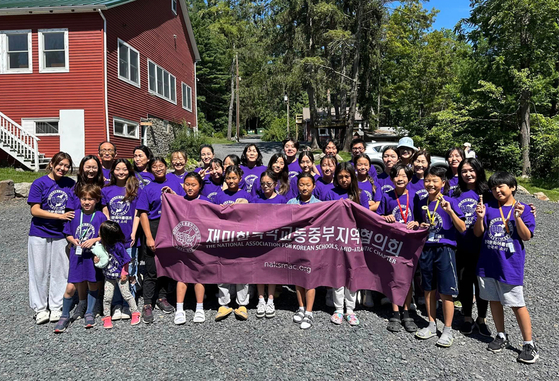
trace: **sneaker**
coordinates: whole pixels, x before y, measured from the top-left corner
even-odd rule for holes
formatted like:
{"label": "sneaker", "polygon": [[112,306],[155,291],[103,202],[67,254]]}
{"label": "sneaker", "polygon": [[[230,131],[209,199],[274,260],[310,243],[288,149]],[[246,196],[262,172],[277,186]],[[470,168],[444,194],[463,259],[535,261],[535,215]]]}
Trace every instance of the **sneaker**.
{"label": "sneaker", "polygon": [[418,331],[417,331],[415,336],[419,339],[424,340],[431,338],[437,335],[435,330],[435,332],[434,332],[429,329],[429,327],[425,327]]}
{"label": "sneaker", "polygon": [[50,317],[50,312],[46,310],[42,310],[44,311],[39,311],[35,316],[36,324],[38,325],[43,324],[48,322]]}
{"label": "sneaker", "polygon": [[539,354],[538,354],[535,346],[531,344],[524,344],[520,353],[517,358],[517,361],[529,364],[534,364],[539,357]]}
{"label": "sneaker", "polygon": [[180,325],[185,324],[186,320],[186,315],[185,311],[176,311],[175,313],[174,322],[176,325]]}
{"label": "sneaker", "polygon": [[156,307],[166,314],[169,314],[175,311],[173,306],[168,302],[166,298],[161,298],[163,299],[158,299],[156,302]]}
{"label": "sneaker", "polygon": [[333,290],[332,288],[328,288],[327,290],[325,302],[326,306],[330,307],[334,307],[333,298]]}
{"label": "sneaker", "polygon": [[265,316],[266,312],[266,304],[262,298],[258,303],[257,306],[256,317],[258,318],[262,318]]}
{"label": "sneaker", "polygon": [[302,322],[305,316],[304,312],[300,309],[298,309],[294,315],[293,318],[293,322],[298,324]]}
{"label": "sneaker", "polygon": [[476,326],[480,334],[481,335],[487,337],[491,337],[491,332],[488,327],[486,323],[476,323]]}
{"label": "sneaker", "polygon": [[273,304],[267,304],[266,307],[266,312],[265,314],[266,318],[271,318],[275,317],[276,313],[275,309],[275,305]]}
{"label": "sneaker", "polygon": [[96,323],[95,320],[95,316],[91,313],[86,313],[84,316],[85,328],[89,329],[90,328],[94,327]]}
{"label": "sneaker", "polygon": [[70,323],[70,318],[66,317],[60,317],[54,328],[54,333],[61,333],[65,331],[69,325]]}
{"label": "sneaker", "polygon": [[112,329],[113,327],[112,320],[111,316],[106,316],[102,318],[103,324],[103,328],[106,329]]}
{"label": "sneaker", "polygon": [[58,322],[62,315],[62,311],[60,310],[53,310],[55,311],[51,311],[50,316],[49,318],[50,322]]}
{"label": "sneaker", "polygon": [[103,316],[103,300],[97,299],[93,310],[93,316],[96,317]]}
{"label": "sneaker", "polygon": [[462,308],[462,304],[460,300],[455,300],[454,303],[454,307],[457,308]]}
{"label": "sneaker", "polygon": [[71,320],[74,321],[84,318],[85,313],[87,308],[87,303],[78,303],[78,304],[75,308],[71,317]]}
{"label": "sneaker", "polygon": [[415,302],[414,304],[413,300],[410,304],[409,311],[414,312],[418,311],[417,310],[417,306]]}
{"label": "sneaker", "polygon": [[346,314],[345,318],[351,326],[356,326],[360,324],[360,322],[356,315],[353,313],[349,314]]}
{"label": "sneaker", "polygon": [[131,315],[129,307],[125,306],[124,305],[121,311],[121,320],[127,320],[131,318]]}
{"label": "sneaker", "polygon": [[309,315],[305,314],[304,317],[301,322],[300,327],[300,328],[305,330],[311,328],[313,325],[313,319],[312,315]]}
{"label": "sneaker", "polygon": [[201,323],[205,322],[206,319],[204,310],[196,310],[194,314],[193,321],[195,323]]}
{"label": "sneaker", "polygon": [[510,344],[509,340],[508,335],[505,335],[505,338],[500,337],[502,336],[497,335],[492,342],[489,343],[487,347],[488,350],[495,353],[501,352],[503,349],[507,348]]}
{"label": "sneaker", "polygon": [[445,330],[447,329],[445,329],[436,344],[437,346],[446,348],[450,347],[453,343],[453,334],[451,329]]}
{"label": "sneaker", "polygon": [[149,324],[154,322],[153,309],[151,305],[144,305],[142,312],[142,319],[145,324]]}
{"label": "sneaker", "polygon": [[112,316],[112,320],[121,320],[122,316],[122,305],[117,305],[114,309],[114,311]]}
{"label": "sneaker", "polygon": [[474,322],[470,321],[464,321],[461,326],[460,328],[460,332],[465,335],[468,335],[472,333],[473,331],[474,326]]}
{"label": "sneaker", "polygon": [[337,325],[341,325],[343,321],[343,314],[338,312],[335,312],[331,317],[331,322]]}
{"label": "sneaker", "polygon": [[364,306],[368,308],[373,308],[374,306],[374,302],[372,292],[369,290],[365,290],[363,295],[363,299],[362,301]]}
{"label": "sneaker", "polygon": [[141,313],[139,312],[135,312],[131,314],[131,325],[136,325],[140,323],[141,317]]}
{"label": "sneaker", "polygon": [[239,306],[238,308],[234,310],[234,313],[237,318],[241,320],[247,320],[248,318],[248,312],[245,306]]}
{"label": "sneaker", "polygon": [[227,306],[220,306],[217,313],[215,317],[215,321],[219,321],[225,319],[226,317],[230,315],[233,310],[231,307]]}

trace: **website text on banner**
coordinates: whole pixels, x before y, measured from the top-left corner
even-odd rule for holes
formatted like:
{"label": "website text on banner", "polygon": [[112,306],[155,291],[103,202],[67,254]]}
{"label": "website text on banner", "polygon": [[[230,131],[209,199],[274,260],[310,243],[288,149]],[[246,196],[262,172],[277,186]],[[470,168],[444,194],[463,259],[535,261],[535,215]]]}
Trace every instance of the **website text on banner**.
{"label": "website text on banner", "polygon": [[367,289],[382,292],[397,304],[402,305],[408,291],[427,234],[426,230],[408,231],[403,224],[388,224],[379,216],[348,200],[301,205],[241,204],[228,205],[224,207],[197,200],[189,202],[179,196],[164,194],[163,199],[162,215],[156,240],[156,260],[158,275],[189,283],[215,284],[220,283],[243,284],[293,284],[308,288],[323,286],[336,287],[347,286],[350,290]]}

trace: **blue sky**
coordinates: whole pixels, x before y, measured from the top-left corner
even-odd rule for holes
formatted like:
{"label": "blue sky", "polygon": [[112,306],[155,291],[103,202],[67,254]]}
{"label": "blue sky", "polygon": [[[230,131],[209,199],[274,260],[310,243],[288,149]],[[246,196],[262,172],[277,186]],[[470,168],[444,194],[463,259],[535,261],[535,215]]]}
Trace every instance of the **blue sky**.
{"label": "blue sky", "polygon": [[[470,0],[432,0],[430,1],[424,1],[423,4],[424,8],[430,9],[435,8],[440,11],[437,16],[433,27],[436,29],[444,28],[453,29],[457,22],[461,19],[469,16],[470,8]],[[394,2],[388,6],[392,8],[398,7],[398,2]]]}

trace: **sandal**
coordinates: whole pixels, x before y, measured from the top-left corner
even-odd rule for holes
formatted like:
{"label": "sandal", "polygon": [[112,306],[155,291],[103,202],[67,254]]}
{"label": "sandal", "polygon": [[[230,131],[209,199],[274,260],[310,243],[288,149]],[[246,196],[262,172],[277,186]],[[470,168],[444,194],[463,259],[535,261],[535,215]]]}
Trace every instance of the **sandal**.
{"label": "sandal", "polygon": [[351,326],[356,326],[360,324],[360,322],[356,315],[353,313],[349,314],[346,314],[345,318]]}
{"label": "sandal", "polygon": [[331,322],[337,325],[341,325],[343,321],[343,314],[338,312],[337,313],[335,312],[331,317]]}
{"label": "sandal", "polygon": [[388,330],[395,333],[400,331],[402,326],[401,321],[399,318],[393,317],[391,319],[390,317],[387,327]]}
{"label": "sandal", "polygon": [[412,333],[412,332],[416,332],[418,329],[418,327],[414,321],[414,319],[410,317],[408,318],[404,318],[402,319],[402,323],[406,331]]}
{"label": "sandal", "polygon": [[247,320],[248,318],[248,314],[247,310],[245,306],[241,306],[234,310],[234,313],[238,319],[243,320]]}

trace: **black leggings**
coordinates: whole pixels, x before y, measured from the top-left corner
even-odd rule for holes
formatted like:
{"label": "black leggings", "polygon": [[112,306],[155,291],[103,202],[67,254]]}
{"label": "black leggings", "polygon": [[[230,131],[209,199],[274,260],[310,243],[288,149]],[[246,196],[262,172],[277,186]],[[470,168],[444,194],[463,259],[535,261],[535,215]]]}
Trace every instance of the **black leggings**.
{"label": "black leggings", "polygon": [[488,307],[488,302],[479,297],[479,286],[476,274],[476,268],[479,257],[479,251],[476,253],[470,253],[458,248],[456,258],[459,281],[459,299],[462,304],[462,314],[467,317],[472,317],[473,297],[474,293],[473,291],[475,286],[475,295],[479,318],[486,318]]}

